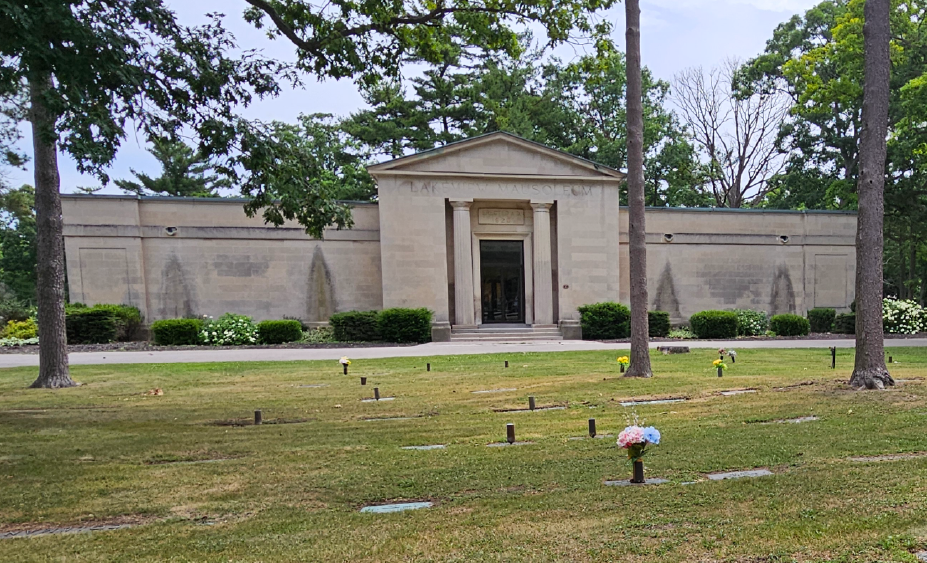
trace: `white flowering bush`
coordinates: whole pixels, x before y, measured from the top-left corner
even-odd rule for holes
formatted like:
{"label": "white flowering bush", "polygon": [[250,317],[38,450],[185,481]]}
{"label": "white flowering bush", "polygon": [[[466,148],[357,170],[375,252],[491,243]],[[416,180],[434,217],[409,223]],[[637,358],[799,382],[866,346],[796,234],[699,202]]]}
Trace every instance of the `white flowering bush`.
{"label": "white flowering bush", "polygon": [[204,344],[217,346],[257,344],[258,334],[257,328],[250,317],[227,313],[219,318],[208,322],[200,333],[200,339]]}
{"label": "white flowering bush", "polygon": [[738,319],[738,332],[739,336],[760,336],[765,334],[769,326],[769,320],[766,312],[743,309],[734,310]]}
{"label": "white flowering bush", "polygon": [[925,320],[925,309],[912,300],[897,300],[893,298],[884,298],[883,303],[883,325],[885,332],[899,334],[914,334],[925,331],[927,324]]}

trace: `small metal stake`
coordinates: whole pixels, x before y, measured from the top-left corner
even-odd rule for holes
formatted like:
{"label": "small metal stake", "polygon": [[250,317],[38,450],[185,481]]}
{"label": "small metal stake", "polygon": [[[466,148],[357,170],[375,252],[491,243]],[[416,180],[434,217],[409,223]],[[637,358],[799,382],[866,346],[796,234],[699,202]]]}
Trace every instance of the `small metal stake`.
{"label": "small metal stake", "polygon": [[261,425],[262,423],[262,411],[260,410],[255,410],[254,413],[254,424],[257,425]]}
{"label": "small metal stake", "polygon": [[534,396],[530,396],[528,397],[529,403],[529,409],[533,411],[536,407],[535,398]]}
{"label": "small metal stake", "polygon": [[719,379],[721,376],[722,378],[723,372],[723,368],[720,366],[718,366],[717,371]]}
{"label": "small metal stake", "polygon": [[513,423],[509,423],[506,425],[507,441],[509,444],[513,444],[515,441],[515,427]]}
{"label": "small metal stake", "polygon": [[348,375],[348,365],[346,364],[342,364],[343,366],[343,373],[344,375]]}
{"label": "small metal stake", "polygon": [[377,402],[380,398],[379,390],[376,386],[374,389],[374,397]]}
{"label": "small metal stake", "polygon": [[507,359],[504,364],[504,367],[507,368],[509,367],[509,362]]}
{"label": "small metal stake", "polygon": [[591,438],[595,438],[596,434],[596,422],[594,418],[590,418],[588,421],[589,434]]}
{"label": "small metal stake", "polygon": [[426,365],[426,371],[430,372],[431,370],[431,365],[432,364],[428,363]]}
{"label": "small metal stake", "polygon": [[361,386],[362,385],[366,385],[366,382],[367,378],[365,377],[360,377]]}
{"label": "small metal stake", "polygon": [[736,363],[736,357],[733,355],[731,355],[729,356],[732,363]]}
{"label": "small metal stake", "polygon": [[832,347],[830,348],[832,359],[832,369],[835,369],[836,359],[836,347]]}
{"label": "small metal stake", "polygon": [[891,356],[889,356],[888,361],[889,364],[892,364],[893,362],[893,357]]}

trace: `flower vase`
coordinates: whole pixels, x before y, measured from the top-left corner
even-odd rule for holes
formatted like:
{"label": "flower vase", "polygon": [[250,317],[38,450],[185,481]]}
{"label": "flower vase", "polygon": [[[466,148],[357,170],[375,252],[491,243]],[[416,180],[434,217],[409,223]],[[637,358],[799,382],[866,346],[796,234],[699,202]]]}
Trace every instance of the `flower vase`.
{"label": "flower vase", "polygon": [[360,377],[360,383],[362,386],[367,384],[366,383],[367,378],[365,377]]}
{"label": "flower vase", "polygon": [[625,368],[624,364],[620,364],[620,373],[625,373]]}
{"label": "flower vase", "polygon": [[343,366],[343,373],[344,375],[348,375],[348,365],[346,364],[342,364]]}
{"label": "flower vase", "polygon": [[633,463],[633,473],[631,483],[641,484],[645,483],[644,468],[642,460],[634,460]]}

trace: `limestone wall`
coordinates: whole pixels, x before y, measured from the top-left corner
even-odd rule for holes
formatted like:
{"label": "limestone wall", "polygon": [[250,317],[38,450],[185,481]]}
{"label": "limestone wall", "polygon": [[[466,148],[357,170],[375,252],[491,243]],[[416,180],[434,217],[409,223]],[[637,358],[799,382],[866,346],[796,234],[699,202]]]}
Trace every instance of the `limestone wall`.
{"label": "limestone wall", "polygon": [[217,316],[227,312],[247,314],[258,320],[297,317],[310,322],[325,321],[333,311],[382,309],[378,210],[376,205],[360,204],[354,208],[355,228],[346,231],[326,230],[324,241],[311,238],[295,223],[278,228],[266,225],[260,217],[249,218],[244,214],[241,200],[195,200],[179,198],[146,198],[66,195],[62,197],[68,281],[71,300],[87,303],[124,303],[139,306],[147,321],[193,315]]}
{"label": "limestone wall", "polygon": [[[648,288],[651,308],[669,311],[674,323],[686,322],[689,316],[702,310],[744,308],[767,311],[771,314],[790,312],[801,314],[814,307],[830,307],[847,312],[854,297],[856,215],[851,213],[737,210],[648,209],[646,215],[648,275]],[[621,301],[627,303],[629,299],[627,228],[627,210],[622,208],[620,241]]]}

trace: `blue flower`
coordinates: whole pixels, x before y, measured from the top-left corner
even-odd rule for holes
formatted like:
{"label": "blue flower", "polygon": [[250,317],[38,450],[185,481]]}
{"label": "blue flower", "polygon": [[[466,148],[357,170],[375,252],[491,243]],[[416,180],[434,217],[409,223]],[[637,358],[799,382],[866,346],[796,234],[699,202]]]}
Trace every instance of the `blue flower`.
{"label": "blue flower", "polygon": [[652,444],[657,445],[659,444],[661,435],[659,431],[655,427],[652,426],[644,428],[643,432],[643,436],[646,441]]}

